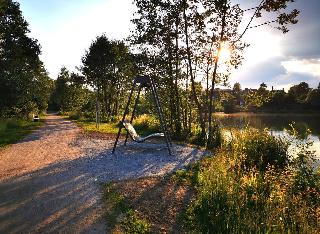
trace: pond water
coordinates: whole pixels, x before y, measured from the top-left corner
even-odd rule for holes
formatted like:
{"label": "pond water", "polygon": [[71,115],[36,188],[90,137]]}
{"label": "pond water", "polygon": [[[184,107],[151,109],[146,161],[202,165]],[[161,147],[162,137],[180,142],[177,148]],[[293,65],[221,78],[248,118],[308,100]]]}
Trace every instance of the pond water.
{"label": "pond water", "polygon": [[[317,159],[316,165],[320,165],[320,114],[255,114],[247,113],[225,114],[220,114],[218,113],[213,116],[221,125],[224,128],[244,128],[248,126],[260,129],[268,128],[273,135],[281,136],[285,136],[288,134],[284,129],[288,129],[290,124],[294,123],[295,128],[300,132],[305,132],[308,128],[312,133],[307,137],[314,142],[311,149],[315,151]],[[306,136],[301,135],[302,139],[305,139]]]}

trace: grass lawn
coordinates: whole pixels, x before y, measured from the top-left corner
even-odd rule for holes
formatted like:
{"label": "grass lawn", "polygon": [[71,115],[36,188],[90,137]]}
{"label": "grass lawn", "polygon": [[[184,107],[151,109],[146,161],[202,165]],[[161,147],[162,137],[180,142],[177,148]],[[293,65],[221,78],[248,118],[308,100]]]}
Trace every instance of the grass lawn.
{"label": "grass lawn", "polygon": [[[96,124],[96,123],[92,121],[89,121],[85,119],[79,119],[75,120],[71,118],[68,118],[73,121],[85,131],[85,132],[90,133],[114,134],[118,133],[119,126],[119,122],[101,123],[97,129]],[[155,118],[146,115],[142,115],[135,119],[133,124],[135,129],[139,135],[143,136],[151,134],[151,133],[160,132],[159,125],[159,124]],[[121,134],[126,134],[126,132],[124,128],[122,128]]]}
{"label": "grass lawn", "polygon": [[0,119],[0,147],[4,147],[8,145],[16,142],[35,129],[39,127],[43,124],[43,121],[37,122],[32,122],[31,120],[13,119]]}
{"label": "grass lawn", "polygon": [[[96,124],[95,122],[84,121],[76,120],[74,122],[83,129],[87,132],[95,132],[111,134],[117,134],[118,132],[118,124],[114,123],[101,123],[99,127],[97,129]],[[123,128],[122,130],[122,134],[125,134],[125,130]]]}

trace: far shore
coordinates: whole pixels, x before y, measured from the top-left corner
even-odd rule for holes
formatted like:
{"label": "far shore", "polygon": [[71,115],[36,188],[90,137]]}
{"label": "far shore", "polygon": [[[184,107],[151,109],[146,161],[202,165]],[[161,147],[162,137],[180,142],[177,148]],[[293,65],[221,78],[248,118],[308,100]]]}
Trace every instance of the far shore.
{"label": "far shore", "polygon": [[250,115],[259,116],[320,116],[320,112],[307,112],[303,113],[293,112],[281,112],[277,113],[273,112],[242,112],[228,113],[220,112],[216,112],[212,115],[217,116],[228,116],[232,117],[241,116],[252,116]]}

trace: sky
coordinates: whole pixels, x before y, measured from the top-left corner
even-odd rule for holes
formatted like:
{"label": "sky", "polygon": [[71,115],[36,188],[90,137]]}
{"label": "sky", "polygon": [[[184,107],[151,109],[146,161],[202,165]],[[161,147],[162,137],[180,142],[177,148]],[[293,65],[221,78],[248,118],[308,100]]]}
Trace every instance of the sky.
{"label": "sky", "polygon": [[[41,58],[51,78],[55,79],[61,67],[64,66],[70,70],[75,70],[76,67],[81,65],[81,58],[89,47],[94,38],[104,33],[111,39],[122,39],[129,36],[132,26],[130,22],[135,10],[131,0],[32,0],[18,0],[24,17],[29,24],[30,36],[38,40],[42,48]],[[248,30],[243,39],[251,46],[245,50],[243,65],[233,72],[230,79],[230,86],[239,81],[242,87],[257,88],[264,81],[269,88],[282,89],[288,90],[289,86],[305,81],[312,87],[317,87],[320,81],[320,0],[298,0],[290,6],[301,11],[298,24],[289,27],[290,33],[284,34],[270,27],[263,27]],[[240,0],[249,7],[257,6],[257,0]],[[245,15],[244,24],[248,21],[249,15]],[[260,23],[254,21],[252,25]]]}

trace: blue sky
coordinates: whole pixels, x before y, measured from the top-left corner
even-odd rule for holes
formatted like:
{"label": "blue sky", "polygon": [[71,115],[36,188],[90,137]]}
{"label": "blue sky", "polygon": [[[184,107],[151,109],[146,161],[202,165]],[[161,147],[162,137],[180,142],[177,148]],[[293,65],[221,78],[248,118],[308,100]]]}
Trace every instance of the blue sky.
{"label": "blue sky", "polygon": [[[110,38],[122,39],[128,36],[132,27],[130,20],[135,10],[131,0],[18,0],[22,11],[31,31],[30,35],[38,40],[42,47],[42,53],[41,58],[52,78],[56,78],[57,74],[62,66],[65,66],[72,71],[81,64],[81,58],[95,37],[104,33]],[[316,87],[320,81],[320,0],[298,0],[291,6],[297,8],[301,11],[298,24],[291,27],[291,31],[284,35],[279,31],[267,27],[249,30],[244,39],[252,45],[245,51],[245,59],[242,66],[233,72],[230,81],[231,86],[234,82],[240,82],[243,87],[258,87],[260,83],[265,82],[269,87],[282,88],[288,89],[291,85],[304,81],[309,83],[312,87]],[[249,6],[255,6],[258,0],[240,0]]]}

